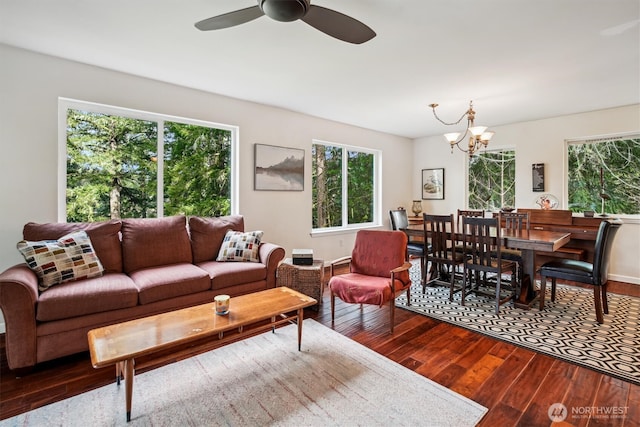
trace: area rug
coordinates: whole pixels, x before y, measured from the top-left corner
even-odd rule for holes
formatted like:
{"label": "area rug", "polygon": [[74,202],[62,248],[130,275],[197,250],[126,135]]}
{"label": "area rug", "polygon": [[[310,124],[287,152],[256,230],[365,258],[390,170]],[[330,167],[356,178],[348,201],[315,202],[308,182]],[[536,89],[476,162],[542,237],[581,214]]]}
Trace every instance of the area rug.
{"label": "area rug", "polygon": [[474,294],[467,295],[465,305],[461,305],[461,293],[455,294],[454,301],[449,302],[449,288],[444,286],[428,286],[424,295],[422,291],[419,267],[415,262],[410,271],[412,281],[411,305],[407,306],[406,293],[396,299],[396,306],[497,338],[502,340],[565,360],[635,384],[640,385],[640,298],[631,297],[608,293],[609,314],[605,316],[605,324],[599,325],[596,321],[592,290],[557,284],[556,301],[551,303],[550,289],[548,285],[544,311],[539,311],[537,304],[530,310],[517,309],[511,304],[501,305],[499,315],[495,314],[494,299]]}
{"label": "area rug", "polygon": [[35,410],[0,422],[0,426],[112,426],[117,425],[140,426],[307,426],[472,426],[477,424],[487,411],[484,407],[396,363],[308,318],[303,325],[302,351],[297,351],[297,326],[291,325],[190,358],[135,376],[131,423],[125,421],[125,387],[112,384]]}

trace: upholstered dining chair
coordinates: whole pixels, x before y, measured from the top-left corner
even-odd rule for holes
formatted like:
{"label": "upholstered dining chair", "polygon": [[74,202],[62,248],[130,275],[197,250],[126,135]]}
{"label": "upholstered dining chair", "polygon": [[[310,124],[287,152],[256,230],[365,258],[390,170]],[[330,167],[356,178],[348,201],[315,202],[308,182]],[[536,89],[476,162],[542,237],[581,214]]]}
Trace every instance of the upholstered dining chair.
{"label": "upholstered dining chair", "polygon": [[[464,231],[463,240],[463,247],[464,253],[469,254],[463,259],[464,275],[464,284],[462,290],[462,305],[464,305],[468,286],[470,291],[475,293],[495,297],[495,313],[499,314],[499,306],[512,299],[516,286],[516,263],[505,259],[501,255],[501,229],[499,219],[495,218],[464,217],[462,221]],[[505,297],[502,291],[502,274],[511,272],[510,291]],[[492,294],[480,285],[488,286],[493,284],[495,279],[495,290]],[[478,280],[481,274],[485,280]],[[488,275],[492,277],[491,282],[487,279]],[[475,280],[471,279],[475,273]]]}
{"label": "upholstered dining chair", "polygon": [[[390,319],[390,330],[393,334],[395,319],[395,297],[406,291],[407,300],[410,305],[410,291],[411,283],[409,275],[410,264],[407,260],[407,235],[401,231],[377,230],[359,230],[356,235],[355,243],[351,256],[340,258],[330,263],[330,269],[331,277],[329,281],[332,323],[335,317],[335,296],[348,303],[366,304],[373,304],[381,307],[385,304],[389,303]],[[349,273],[335,274],[336,267],[349,263]]]}
{"label": "upholstered dining chair", "polygon": [[[427,266],[426,257],[426,253],[429,249],[429,245],[424,241],[415,241],[409,240],[407,244],[407,249],[408,257],[420,258],[421,276],[422,284],[426,280]],[[409,226],[408,216],[406,210],[402,209],[389,211],[392,230],[399,230],[401,231]]]}
{"label": "upholstered dining chair", "polygon": [[608,314],[607,288],[608,278],[608,272],[613,241],[622,223],[618,220],[603,220],[600,224],[596,237],[593,263],[578,260],[564,259],[551,261],[542,265],[540,269],[541,280],[540,299],[540,310],[544,309],[545,294],[547,278],[551,278],[552,287],[551,292],[551,301],[555,301],[556,287],[556,279],[569,281],[565,284],[571,285],[571,281],[593,286],[594,293],[594,301],[597,323],[604,323],[603,313]]}
{"label": "upholstered dining chair", "polygon": [[[454,293],[461,290],[461,287],[456,288],[455,283],[456,269],[463,264],[464,256],[462,252],[455,250],[456,235],[453,214],[447,215],[443,215],[423,214],[425,241],[430,241],[431,245],[431,249],[427,254],[427,262],[431,264],[431,268],[436,274],[436,278],[431,281],[447,281],[449,285],[450,291],[449,300],[452,301]],[[427,282],[423,282],[423,294],[426,290]]]}

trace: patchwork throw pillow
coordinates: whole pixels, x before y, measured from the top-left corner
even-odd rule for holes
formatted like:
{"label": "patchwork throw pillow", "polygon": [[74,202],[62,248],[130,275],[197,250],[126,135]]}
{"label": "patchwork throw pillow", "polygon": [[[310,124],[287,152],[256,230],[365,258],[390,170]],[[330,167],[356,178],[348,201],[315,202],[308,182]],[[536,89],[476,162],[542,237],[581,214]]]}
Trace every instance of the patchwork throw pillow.
{"label": "patchwork throw pillow", "polygon": [[224,238],[216,260],[219,261],[234,261],[259,262],[259,246],[263,235],[263,231],[242,232],[228,230]]}
{"label": "patchwork throw pillow", "polygon": [[88,278],[101,276],[104,269],[95,253],[89,237],[85,231],[75,231],[56,240],[36,241],[23,240],[17,243],[17,248],[24,257],[27,264],[36,274],[39,279],[39,288],[41,292],[46,290],[51,286],[65,282]]}

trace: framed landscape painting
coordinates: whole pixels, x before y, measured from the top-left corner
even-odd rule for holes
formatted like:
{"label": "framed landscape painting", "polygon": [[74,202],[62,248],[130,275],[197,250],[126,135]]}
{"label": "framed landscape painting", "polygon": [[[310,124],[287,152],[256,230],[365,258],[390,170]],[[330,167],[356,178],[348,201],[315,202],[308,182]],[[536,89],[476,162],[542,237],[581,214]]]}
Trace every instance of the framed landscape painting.
{"label": "framed landscape painting", "polygon": [[444,199],[444,168],[439,168],[437,169],[422,169],[422,200],[435,199]]}
{"label": "framed landscape painting", "polygon": [[300,149],[290,148],[259,144],[255,144],[255,163],[254,190],[298,191],[304,190],[304,150]]}

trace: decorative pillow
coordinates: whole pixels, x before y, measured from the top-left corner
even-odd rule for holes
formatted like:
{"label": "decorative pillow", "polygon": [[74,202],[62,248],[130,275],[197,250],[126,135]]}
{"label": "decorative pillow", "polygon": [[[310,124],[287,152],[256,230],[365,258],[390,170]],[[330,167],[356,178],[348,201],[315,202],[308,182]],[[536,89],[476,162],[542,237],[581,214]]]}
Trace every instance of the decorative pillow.
{"label": "decorative pillow", "polygon": [[104,269],[104,273],[123,273],[123,261],[120,235],[122,224],[122,220],[110,220],[106,221],[75,223],[43,223],[41,224],[30,222],[24,225],[22,240],[32,241],[55,240],[74,232],[82,230],[86,232],[90,239],[95,252],[101,263]]}
{"label": "decorative pillow", "polygon": [[259,262],[258,250],[263,235],[263,231],[242,232],[228,230],[223,240],[217,259],[217,261],[238,261]]}
{"label": "decorative pillow", "polygon": [[35,272],[39,279],[39,290],[44,291],[54,285],[70,281],[101,276],[104,269],[96,255],[86,231],[75,231],[56,240],[36,241],[21,240],[17,245],[17,249],[22,253],[28,266]]}
{"label": "decorative pillow", "polygon": [[212,217],[203,217],[191,216],[188,220],[189,231],[194,264],[216,259],[227,231],[230,230],[244,232],[244,220],[242,215],[231,215],[230,216]]}

